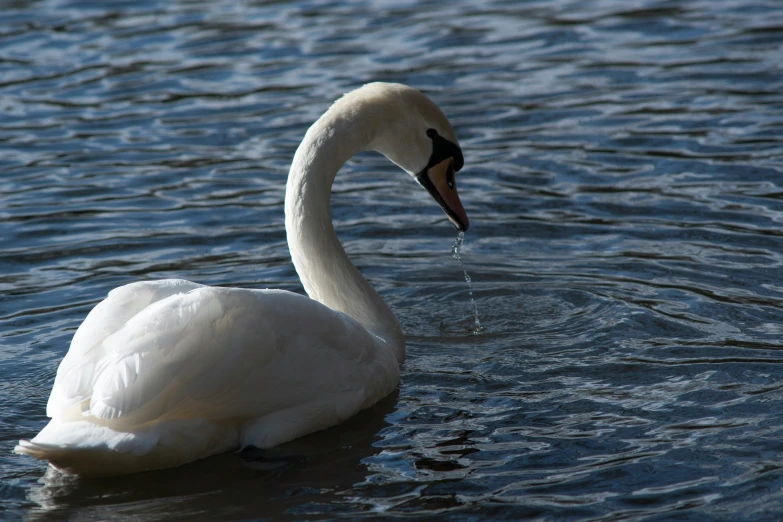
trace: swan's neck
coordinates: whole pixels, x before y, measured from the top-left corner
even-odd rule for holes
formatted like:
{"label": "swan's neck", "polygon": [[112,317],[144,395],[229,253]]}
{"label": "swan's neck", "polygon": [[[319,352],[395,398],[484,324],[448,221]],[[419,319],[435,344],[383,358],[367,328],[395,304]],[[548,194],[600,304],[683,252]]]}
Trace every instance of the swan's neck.
{"label": "swan's neck", "polygon": [[364,278],[348,258],[333,228],[330,209],[331,189],[336,173],[347,160],[360,151],[368,149],[377,132],[377,125],[370,116],[364,118],[355,112],[345,115],[333,107],[310,128],[295,155],[289,175],[285,201],[286,231],[293,262],[308,296],[355,319],[393,351],[400,362],[404,360],[404,337],[391,310]]}

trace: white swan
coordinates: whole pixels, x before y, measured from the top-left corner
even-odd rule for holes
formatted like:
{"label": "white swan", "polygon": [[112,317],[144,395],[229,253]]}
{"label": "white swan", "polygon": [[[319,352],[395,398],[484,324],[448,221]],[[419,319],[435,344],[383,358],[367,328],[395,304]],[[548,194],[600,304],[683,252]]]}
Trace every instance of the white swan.
{"label": "white swan", "polygon": [[437,106],[419,91],[399,84],[372,83],[343,96],[308,130],[294,157],[286,187],[285,222],[291,255],[308,297],[284,291],[210,287],[182,280],[144,281],[117,288],[91,311],[72,339],[71,348],[60,365],[46,410],[51,420],[32,441],[21,441],[14,451],[48,461],[57,469],[83,476],[123,474],[175,466],[211,455],[251,445],[264,449],[339,423],[391,393],[399,381],[399,365],[405,358],[404,337],[390,309],[350,262],[334,231],[330,214],[330,193],[334,177],[344,162],[361,150],[377,150],[410,174],[435,198],[458,229],[467,230],[468,220],[457,193],[453,175],[464,163],[452,126]]}

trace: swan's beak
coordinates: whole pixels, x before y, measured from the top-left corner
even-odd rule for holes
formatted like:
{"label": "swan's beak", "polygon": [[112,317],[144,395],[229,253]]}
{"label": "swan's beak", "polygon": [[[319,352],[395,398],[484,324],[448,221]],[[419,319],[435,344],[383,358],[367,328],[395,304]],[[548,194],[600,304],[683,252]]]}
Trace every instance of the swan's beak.
{"label": "swan's beak", "polygon": [[418,176],[417,180],[430,194],[441,207],[451,222],[461,231],[466,231],[469,226],[469,220],[458,194],[454,175],[455,171],[454,158],[450,157],[427,169]]}

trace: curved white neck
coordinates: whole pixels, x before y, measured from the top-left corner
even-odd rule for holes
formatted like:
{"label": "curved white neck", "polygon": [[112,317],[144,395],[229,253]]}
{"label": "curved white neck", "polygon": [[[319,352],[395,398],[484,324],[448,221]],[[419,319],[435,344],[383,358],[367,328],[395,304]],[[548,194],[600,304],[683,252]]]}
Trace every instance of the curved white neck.
{"label": "curved white neck", "polygon": [[391,310],[350,261],[333,228],[330,209],[331,188],[336,174],[345,162],[358,152],[368,149],[378,133],[377,119],[360,111],[341,111],[332,106],[307,132],[294,157],[288,178],[285,201],[285,223],[289,247],[294,265],[306,292],[312,298],[335,310],[345,313],[360,323],[394,352],[399,362],[405,360],[404,337]]}

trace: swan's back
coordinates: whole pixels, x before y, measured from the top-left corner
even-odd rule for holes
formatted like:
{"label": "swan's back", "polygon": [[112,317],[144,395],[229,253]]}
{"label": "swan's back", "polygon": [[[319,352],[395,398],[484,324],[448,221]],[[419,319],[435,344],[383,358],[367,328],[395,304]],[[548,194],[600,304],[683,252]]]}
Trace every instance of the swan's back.
{"label": "swan's back", "polygon": [[202,286],[185,280],[162,280],[158,281],[145,281],[129,284],[112,290],[106,299],[95,306],[78,329],[73,338],[68,352],[58,368],[56,379],[47,406],[47,416],[51,417],[62,416],[70,408],[91,397],[95,380],[107,362],[104,342],[107,338],[123,329],[132,318],[149,306],[170,296],[189,291]]}
{"label": "swan's back", "polygon": [[[79,474],[95,474],[96,461],[121,453],[137,455],[114,472],[127,472],[126,466],[166,467],[198,458],[239,446],[268,447],[338,423],[392,392],[400,375],[395,356],[353,319],[306,297],[283,291],[209,287],[182,281],[157,281],[138,283],[119,288],[93,310],[74,337],[72,348],[59,370],[48,408],[52,421],[33,441],[16,447],[18,451],[49,459],[54,464]],[[201,435],[188,439],[193,430]]]}

